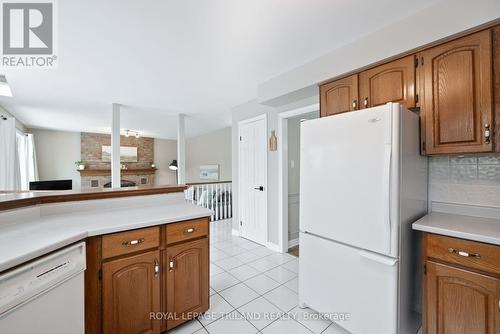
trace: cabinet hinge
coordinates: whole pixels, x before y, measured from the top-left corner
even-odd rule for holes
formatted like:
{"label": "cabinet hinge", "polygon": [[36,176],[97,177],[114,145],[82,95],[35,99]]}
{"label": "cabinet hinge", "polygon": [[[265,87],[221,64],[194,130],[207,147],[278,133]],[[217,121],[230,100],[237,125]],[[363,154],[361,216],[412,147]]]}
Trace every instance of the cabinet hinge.
{"label": "cabinet hinge", "polygon": [[425,152],[426,150],[426,143],[424,140],[422,143],[422,152]]}
{"label": "cabinet hinge", "polygon": [[242,141],[242,136],[241,137],[240,135],[239,140]]}
{"label": "cabinet hinge", "polygon": [[240,221],[240,226],[242,226],[242,221]]}
{"label": "cabinet hinge", "polygon": [[421,57],[420,64],[422,67],[424,64],[424,59],[425,58]]}
{"label": "cabinet hinge", "polygon": [[416,94],[415,97],[415,103],[419,103],[419,94]]}
{"label": "cabinet hinge", "polygon": [[424,275],[428,274],[427,273],[427,268],[425,263],[423,267],[424,271]]}
{"label": "cabinet hinge", "polygon": [[99,269],[98,274],[98,279],[101,280],[102,280],[102,269]]}
{"label": "cabinet hinge", "polygon": [[415,60],[415,67],[418,67],[419,63],[418,57],[416,57]]}

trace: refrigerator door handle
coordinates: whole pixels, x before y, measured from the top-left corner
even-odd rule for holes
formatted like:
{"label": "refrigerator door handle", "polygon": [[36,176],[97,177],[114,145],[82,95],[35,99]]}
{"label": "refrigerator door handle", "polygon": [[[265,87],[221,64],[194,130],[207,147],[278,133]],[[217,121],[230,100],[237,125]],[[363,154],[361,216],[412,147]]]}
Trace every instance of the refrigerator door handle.
{"label": "refrigerator door handle", "polygon": [[382,176],[383,184],[382,194],[383,204],[384,218],[387,235],[391,236],[390,235],[391,226],[390,211],[390,199],[391,179],[390,175],[391,171],[392,146],[385,144],[384,157],[383,178]]}
{"label": "refrigerator door handle", "polygon": [[388,266],[394,266],[398,261],[397,259],[391,258],[366,251],[363,250],[359,252],[360,256],[369,260]]}

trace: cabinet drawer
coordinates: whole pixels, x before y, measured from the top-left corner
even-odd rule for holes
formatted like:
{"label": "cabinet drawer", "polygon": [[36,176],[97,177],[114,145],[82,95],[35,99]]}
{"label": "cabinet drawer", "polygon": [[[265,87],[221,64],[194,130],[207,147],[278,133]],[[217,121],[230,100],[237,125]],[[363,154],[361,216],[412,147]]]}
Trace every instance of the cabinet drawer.
{"label": "cabinet drawer", "polygon": [[426,249],[427,257],[436,259],[482,271],[500,275],[500,247],[498,246],[471,241],[449,237],[432,234],[426,234],[426,241],[427,244]]}
{"label": "cabinet drawer", "polygon": [[202,218],[200,219],[193,220],[177,223],[166,224],[166,240],[167,244],[170,244],[199,237],[208,236],[208,218]]}
{"label": "cabinet drawer", "polygon": [[102,257],[103,259],[139,251],[148,249],[158,247],[160,243],[159,227],[148,228],[140,229],[117,233],[106,235],[102,237]]}

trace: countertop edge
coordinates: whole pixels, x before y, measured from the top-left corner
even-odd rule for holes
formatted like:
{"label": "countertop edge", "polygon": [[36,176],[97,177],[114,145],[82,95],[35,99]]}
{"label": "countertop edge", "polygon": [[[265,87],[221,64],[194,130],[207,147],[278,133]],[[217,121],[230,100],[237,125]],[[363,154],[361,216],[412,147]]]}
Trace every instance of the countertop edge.
{"label": "countertop edge", "polygon": [[412,228],[419,231],[424,232],[436,234],[468,240],[473,241],[486,243],[500,246],[500,241],[496,238],[490,238],[486,236],[477,234],[472,234],[467,232],[457,231],[445,228],[439,227],[434,227],[426,225],[421,225],[413,222]]}
{"label": "countertop edge", "polygon": [[49,245],[26,253],[19,256],[20,257],[13,258],[2,263],[0,263],[0,275],[4,272],[14,268],[19,265],[29,262],[37,258],[58,250],[64,247],[87,238],[87,233],[76,233],[74,236],[68,237],[57,242]]}
{"label": "countertop edge", "polygon": [[200,212],[190,214],[180,215],[163,219],[156,219],[149,221],[145,221],[123,226],[98,229],[89,230],[75,231],[74,235],[71,235],[39,248],[32,249],[16,257],[13,257],[2,262],[0,262],[0,274],[8,271],[24,263],[26,263],[35,259],[79,241],[81,241],[89,237],[120,232],[142,228],[180,222],[193,219],[208,217],[212,216],[212,210],[199,207]]}
{"label": "countertop edge", "polygon": [[113,189],[101,191],[77,192],[22,192],[9,194],[10,196],[18,197],[16,198],[2,199],[0,196],[0,211],[3,211],[44,204],[55,203],[104,199],[151,195],[164,194],[171,193],[182,192],[188,187],[185,185],[177,185],[173,186],[147,187],[144,188],[138,187],[131,189],[124,188],[118,189]]}
{"label": "countertop edge", "polygon": [[180,216],[178,217],[166,219],[155,220],[147,222],[142,222],[121,227],[99,229],[87,231],[87,236],[85,237],[90,237],[120,232],[142,228],[155,226],[175,223],[193,219],[202,218],[211,216],[211,211],[207,209],[210,212],[204,213],[200,213]]}

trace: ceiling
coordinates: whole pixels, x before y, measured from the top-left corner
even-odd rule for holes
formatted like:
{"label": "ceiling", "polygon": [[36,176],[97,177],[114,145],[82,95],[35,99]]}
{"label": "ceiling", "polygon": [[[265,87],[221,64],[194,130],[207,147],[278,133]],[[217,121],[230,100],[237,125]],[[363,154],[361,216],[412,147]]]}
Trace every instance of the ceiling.
{"label": "ceiling", "polygon": [[0,104],[28,126],[73,131],[109,131],[111,119],[111,103],[123,104],[122,128],[136,130],[143,134],[161,138],[176,138],[176,115],[183,113],[187,115],[187,136],[197,135],[230,125],[231,108],[256,97],[256,86],[262,82],[344,45],[437,2],[437,0],[245,0],[105,0],[58,0],[58,68],[50,70],[31,70],[9,69],[5,72],[15,97],[0,97]]}

